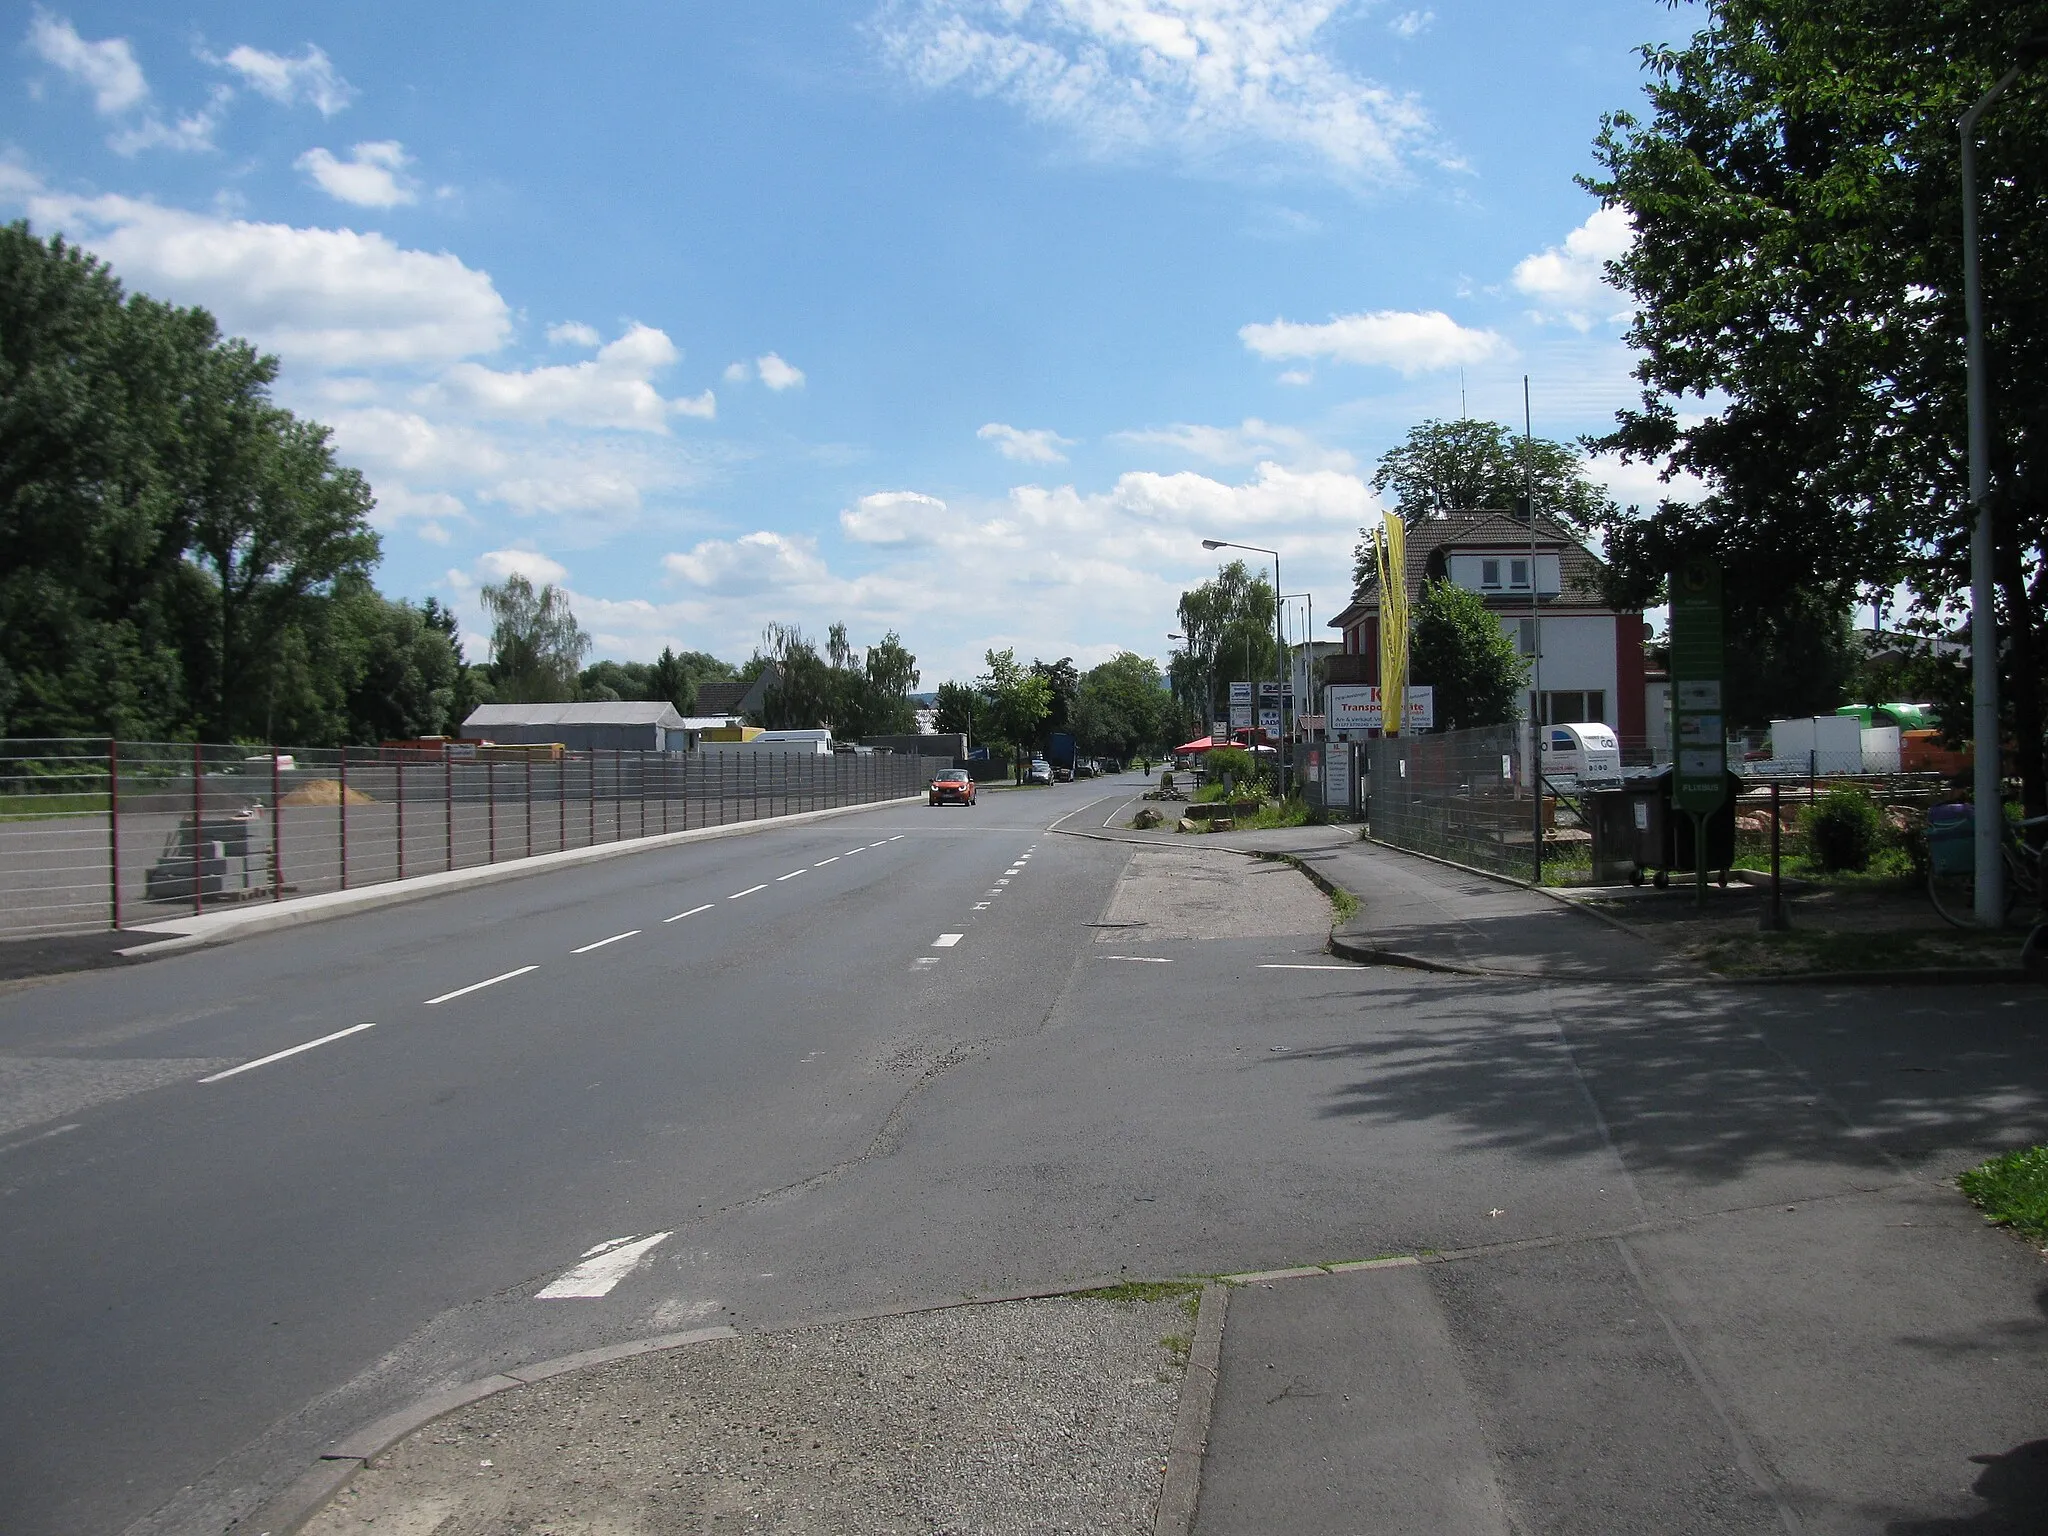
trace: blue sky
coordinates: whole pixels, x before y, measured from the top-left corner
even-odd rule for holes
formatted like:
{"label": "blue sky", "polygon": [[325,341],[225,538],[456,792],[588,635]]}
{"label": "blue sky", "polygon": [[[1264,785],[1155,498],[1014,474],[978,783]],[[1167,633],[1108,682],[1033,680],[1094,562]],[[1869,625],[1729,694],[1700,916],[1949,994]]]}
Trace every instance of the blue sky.
{"label": "blue sky", "polygon": [[[1280,548],[1288,592],[1314,592],[1317,628],[1344,603],[1373,462],[1418,420],[1460,409],[1518,424],[1527,371],[1541,435],[1598,431],[1632,395],[1620,300],[1599,278],[1629,232],[1576,187],[1602,113],[1640,102],[1638,46],[1694,27],[1699,13],[1640,0],[1508,4],[1271,0],[749,0],[745,5],[169,4],[16,8],[10,109],[0,130],[0,194],[10,212],[102,252],[134,289],[201,305],[283,359],[282,401],[324,422],[378,491],[385,591],[452,602],[478,636],[477,585],[516,570],[566,586],[599,654],[644,660],[667,644],[743,658],[771,619],[872,641],[893,627],[922,661],[925,686],[976,672],[988,646],[1093,664],[1124,648],[1164,658],[1178,593],[1214,570],[1203,536]],[[1658,494],[1642,467],[1599,466],[1625,501]]]}

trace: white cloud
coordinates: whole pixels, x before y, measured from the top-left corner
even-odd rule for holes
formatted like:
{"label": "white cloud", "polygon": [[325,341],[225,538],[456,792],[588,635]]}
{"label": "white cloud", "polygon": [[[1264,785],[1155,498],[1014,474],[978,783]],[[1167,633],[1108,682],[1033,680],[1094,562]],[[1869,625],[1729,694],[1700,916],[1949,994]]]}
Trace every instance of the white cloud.
{"label": "white cloud", "polygon": [[790,589],[820,584],[829,576],[812,539],[760,530],[735,540],[706,540],[686,553],[671,553],[664,557],[663,566],[674,579],[725,594],[755,594],[774,591],[790,596]]}
{"label": "white cloud", "polygon": [[1312,370],[1296,368],[1284,371],[1276,377],[1276,382],[1283,385],[1300,387],[1314,384],[1314,374]]}
{"label": "white cloud", "polygon": [[417,201],[417,190],[403,173],[411,161],[398,140],[366,141],[353,146],[348,160],[342,161],[323,147],[312,148],[294,162],[321,189],[337,200],[361,207],[387,208]]}
{"label": "white cloud", "polygon": [[580,322],[564,322],[549,327],[546,332],[547,340],[554,345],[572,346],[589,349],[598,347],[602,339],[594,327]]}
{"label": "white cloud", "polygon": [[1302,431],[1249,417],[1236,427],[1177,424],[1169,428],[1126,431],[1116,435],[1124,442],[1168,447],[1212,463],[1227,465],[1249,464],[1269,459],[1281,459],[1296,467],[1350,470],[1356,465],[1353,455],[1346,450],[1326,448]]}
{"label": "white cloud", "polygon": [[27,198],[30,216],[104,256],[131,287],[167,301],[207,306],[230,333],[244,335],[293,363],[321,366],[439,362],[494,350],[510,336],[510,312],[487,274],[468,267],[452,254],[405,249],[378,234],[219,218],[116,195],[86,198],[40,193]]}
{"label": "white cloud", "polygon": [[58,17],[38,7],[33,14],[25,42],[36,56],[80,82],[93,92],[96,111],[105,116],[116,116],[142,104],[150,93],[142,70],[127,39],[115,37],[93,42],[83,39],[68,19]]}
{"label": "white cloud", "polygon": [[297,59],[274,54],[243,44],[215,62],[236,72],[251,89],[279,104],[292,105],[302,101],[315,107],[326,118],[344,109],[358,93],[341,78],[322,49],[309,43]]}
{"label": "white cloud", "polygon": [[1195,157],[1244,146],[1277,149],[1360,183],[1398,181],[1412,156],[1428,152],[1429,120],[1414,98],[1351,74],[1324,49],[1324,30],[1345,6],[1341,0],[887,0],[876,27],[886,56],[911,79],[932,90],[958,88],[1011,102],[1033,118],[1072,132],[1089,151],[1110,155],[1164,146]]}
{"label": "white cloud", "polygon": [[1584,463],[1588,475],[1607,489],[1619,504],[1652,507],[1665,500],[1692,504],[1704,498],[1708,489],[1704,481],[1690,472],[1681,472],[1668,481],[1661,479],[1658,465],[1639,462],[1624,462],[1619,455],[1602,453],[1588,456]]}
{"label": "white cloud", "polygon": [[471,362],[452,366],[428,394],[482,415],[533,421],[557,421],[574,426],[666,433],[671,415],[713,417],[716,400],[709,390],[694,398],[663,398],[652,382],[653,376],[675,363],[681,356],[665,332],[636,322],[589,361],[520,371],[496,371]]}
{"label": "white cloud", "polygon": [[977,438],[994,443],[1004,457],[1018,462],[1047,464],[1066,462],[1062,448],[1073,446],[1073,442],[1058,435],[1050,429],[1020,429],[1006,424],[991,422],[977,429]]}
{"label": "white cloud", "polygon": [[838,517],[843,533],[854,542],[871,545],[896,545],[931,542],[936,530],[935,520],[948,514],[945,501],[917,492],[895,491],[864,495],[854,508],[843,510]]}
{"label": "white cloud", "polygon": [[215,86],[205,106],[166,123],[154,113],[145,114],[141,120],[110,135],[107,142],[119,154],[130,156],[147,149],[161,148],[181,152],[202,152],[214,149],[213,138],[233,98],[232,87]]}
{"label": "white cloud", "polygon": [[745,383],[752,377],[752,365],[745,361],[738,361],[728,365],[723,371],[723,379],[730,383]]}
{"label": "white cloud", "polygon": [[1249,349],[1267,359],[1328,358],[1336,361],[1392,367],[1405,376],[1488,360],[1507,351],[1507,342],[1495,332],[1463,327],[1442,312],[1381,311],[1340,316],[1322,325],[1282,321],[1242,326],[1238,334]]}
{"label": "white cloud", "polygon": [[1515,288],[1538,303],[1535,319],[1557,319],[1581,331],[1589,330],[1596,320],[1625,321],[1630,312],[1628,299],[1607,281],[1604,265],[1625,255],[1634,241],[1632,222],[1628,209],[1619,205],[1600,208],[1569,234],[1563,244],[1524,258],[1514,269],[1511,279]]}
{"label": "white cloud", "polygon": [[530,549],[508,548],[488,551],[477,558],[477,567],[484,578],[501,581],[510,575],[520,575],[537,585],[558,584],[567,580],[568,572],[564,566],[546,555]]}
{"label": "white cloud", "polygon": [[1411,39],[1421,34],[1434,22],[1435,16],[1432,10],[1423,9],[1406,11],[1390,19],[1387,25],[1390,32],[1404,39]]}
{"label": "white cloud", "polygon": [[805,381],[805,375],[802,370],[786,362],[776,353],[771,352],[756,359],[756,368],[761,382],[773,391],[780,392],[793,387],[801,386]]}

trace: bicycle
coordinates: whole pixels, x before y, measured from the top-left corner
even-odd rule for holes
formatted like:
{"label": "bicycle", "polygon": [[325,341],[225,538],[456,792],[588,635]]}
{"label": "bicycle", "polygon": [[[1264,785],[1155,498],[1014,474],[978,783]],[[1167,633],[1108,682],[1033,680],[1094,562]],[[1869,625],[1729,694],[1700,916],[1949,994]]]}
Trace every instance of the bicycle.
{"label": "bicycle", "polygon": [[[1975,903],[1975,852],[1974,807],[1968,804],[1932,806],[1928,813],[1927,836],[1928,855],[1927,888],[1931,904],[1944,920],[1959,928],[1974,929],[1986,926],[1978,920]],[[2004,906],[1998,926],[2008,926],[2017,914],[2030,907],[2037,912],[2028,941],[2028,952],[2033,950],[2048,918],[2041,907],[2044,863],[2048,863],[2048,848],[2037,852],[2023,841],[2021,831],[2048,826],[2048,815],[2005,825],[1998,845],[2004,869]]]}

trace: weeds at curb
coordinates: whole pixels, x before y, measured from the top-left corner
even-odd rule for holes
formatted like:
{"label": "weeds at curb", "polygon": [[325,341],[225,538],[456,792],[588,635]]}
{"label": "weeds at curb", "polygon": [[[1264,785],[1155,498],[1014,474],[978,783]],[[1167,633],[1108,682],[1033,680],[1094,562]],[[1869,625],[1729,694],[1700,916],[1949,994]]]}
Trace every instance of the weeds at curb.
{"label": "weeds at curb", "polygon": [[2037,1245],[2048,1244],[2048,1146],[2037,1146],[2003,1154],[1959,1175],[1956,1182],[1966,1197],[1982,1211],[1990,1223],[2009,1227]]}

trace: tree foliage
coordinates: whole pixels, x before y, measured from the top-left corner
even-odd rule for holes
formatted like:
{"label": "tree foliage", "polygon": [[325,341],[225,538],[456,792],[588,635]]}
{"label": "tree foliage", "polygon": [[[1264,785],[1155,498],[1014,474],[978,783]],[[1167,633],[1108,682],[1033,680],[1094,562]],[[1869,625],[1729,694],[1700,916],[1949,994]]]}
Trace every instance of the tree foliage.
{"label": "tree foliage", "polygon": [[[1642,405],[1622,414],[1604,445],[1662,470],[1699,475],[1709,493],[1693,506],[1670,499],[1614,520],[1607,542],[1615,573],[1636,605],[1655,598],[1663,574],[1696,553],[1723,561],[1732,635],[1756,616],[1816,600],[1843,608],[1858,589],[1886,591],[1904,580],[1926,627],[1957,611],[1967,586],[1968,480],[1957,120],[2018,57],[2021,37],[2043,22],[2043,7],[1976,0],[1719,0],[1687,45],[1646,50],[1648,114],[1611,114],[1596,145],[1603,173],[1587,185],[1607,203],[1629,209],[1637,237],[1611,274],[1634,298]],[[2031,812],[2044,810],[2042,732],[2048,653],[2048,222],[2048,98],[2035,71],[1989,112],[1980,127],[1979,185],[2003,686]]]}
{"label": "tree foliage", "polygon": [[1601,521],[1611,510],[1611,498],[1584,473],[1582,449],[1539,437],[1526,439],[1498,423],[1464,418],[1450,421],[1430,419],[1411,429],[1404,441],[1381,457],[1371,485],[1408,523],[1457,511],[1512,510],[1525,499],[1525,480],[1532,480],[1537,509],[1582,531]]}
{"label": "tree foliage", "polygon": [[761,723],[781,729],[829,729],[839,739],[855,741],[869,736],[911,734],[916,730],[916,708],[910,697],[919,679],[916,659],[892,630],[880,642],[859,653],[842,622],[830,626],[824,655],[798,627],[774,622],[766,628],[756,660],[777,666],[780,680],[766,692]]}
{"label": "tree foliage", "polygon": [[1127,650],[1091,669],[1081,678],[1074,707],[1073,726],[1079,745],[1091,754],[1127,760],[1143,749],[1155,750],[1176,744],[1168,738],[1180,720],[1156,662]]}
{"label": "tree foliage", "polygon": [[576,619],[565,593],[549,583],[536,590],[528,578],[516,573],[481,589],[481,603],[493,622],[490,673],[498,701],[512,703],[546,703],[576,699],[579,671],[592,643]]}
{"label": "tree foliage", "polygon": [[1446,731],[1504,724],[1517,718],[1528,676],[1528,663],[1482,596],[1443,579],[1425,582],[1413,614],[1410,647],[1410,675],[1413,683],[1433,686],[1436,728]]}
{"label": "tree foliage", "polygon": [[1255,576],[1241,559],[1221,566],[1216,577],[1182,594],[1177,611],[1182,644],[1169,658],[1169,672],[1174,694],[1205,723],[1225,716],[1230,681],[1254,681],[1278,677],[1278,652],[1274,632],[1274,590],[1262,574]]}
{"label": "tree foliage", "polygon": [[694,715],[697,688],[703,682],[731,680],[737,669],[707,653],[698,651],[677,652],[666,645],[655,661],[646,663],[605,659],[584,668],[578,678],[578,696],[585,700],[637,700],[667,702],[685,716]]}
{"label": "tree foliage", "polygon": [[58,239],[42,240],[22,221],[0,229],[0,733],[242,737],[301,727],[316,744],[346,730],[380,632],[417,623],[363,597],[378,551],[368,485],[334,460],[326,430],[271,403],[277,361],[220,332],[210,314],[128,295],[105,264]]}
{"label": "tree foliage", "polygon": [[1052,688],[1046,677],[1036,669],[1018,664],[1013,649],[990,650],[985,655],[987,670],[977,681],[977,690],[987,717],[982,727],[984,740],[998,747],[1014,759],[1039,746],[1052,703]]}

